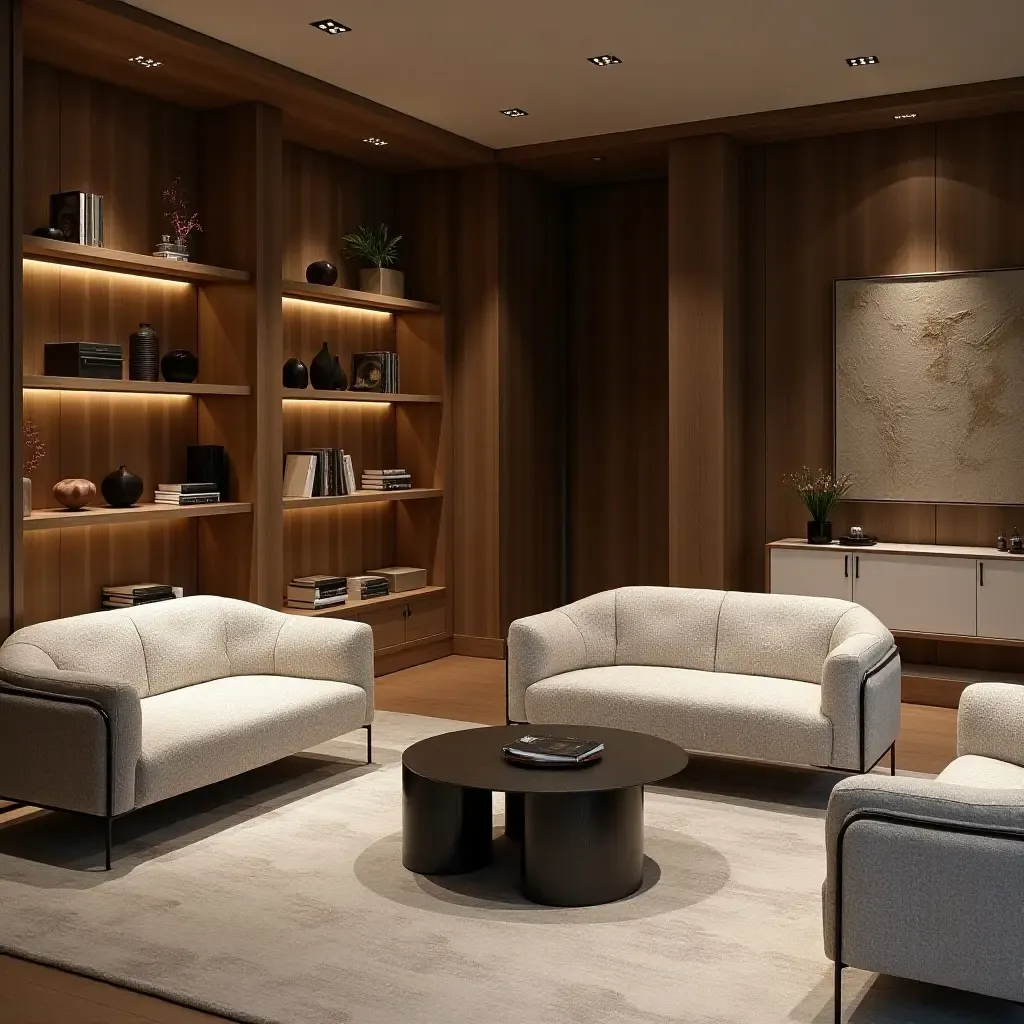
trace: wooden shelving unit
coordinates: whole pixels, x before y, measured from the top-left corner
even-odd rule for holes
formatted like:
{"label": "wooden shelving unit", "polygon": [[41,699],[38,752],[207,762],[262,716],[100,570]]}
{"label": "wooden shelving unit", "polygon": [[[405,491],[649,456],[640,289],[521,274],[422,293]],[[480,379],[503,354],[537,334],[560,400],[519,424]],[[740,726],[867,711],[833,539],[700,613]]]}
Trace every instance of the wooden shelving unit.
{"label": "wooden shelving unit", "polygon": [[92,526],[118,526],[133,523],[153,523],[165,520],[179,520],[251,513],[253,505],[242,502],[223,502],[206,505],[180,506],[152,503],[144,503],[127,508],[87,508],[74,512],[57,509],[43,509],[34,511],[32,515],[23,520],[23,532],[80,528]]}
{"label": "wooden shelving unit", "polygon": [[397,393],[358,392],[350,391],[320,391],[313,389],[286,389],[283,394],[283,399],[287,401],[322,401],[368,403],[427,404],[440,404],[444,401],[442,395],[428,395]]}
{"label": "wooden shelving unit", "polygon": [[23,240],[23,254],[26,258],[80,267],[85,267],[198,283],[249,282],[250,276],[247,272],[197,263],[176,261],[108,248],[82,245],[26,235]]}
{"label": "wooden shelving unit", "polygon": [[444,490],[435,488],[413,488],[403,491],[358,491],[352,494],[340,496],[308,497],[284,497],[283,502],[285,510],[300,509],[387,502],[401,502],[444,497]]}
{"label": "wooden shelving unit", "polygon": [[432,303],[331,286],[326,286],[297,281],[284,280],[282,284],[282,293],[284,297],[361,309],[392,313],[424,312],[429,313],[440,313],[440,307]]}
{"label": "wooden shelving unit", "polygon": [[335,607],[313,610],[298,609],[285,606],[282,610],[291,614],[314,617],[355,618],[373,611],[377,609],[399,607],[426,597],[441,596],[445,593],[445,588],[438,586],[429,586],[404,592],[390,594],[381,597],[349,602]]}
{"label": "wooden shelving unit", "polygon": [[24,377],[23,388],[35,390],[79,391],[109,393],[248,397],[252,389],[246,385],[218,385],[193,382],[189,384],[160,381],[154,382],[131,380],[107,380],[91,378],[63,377],[38,375]]}

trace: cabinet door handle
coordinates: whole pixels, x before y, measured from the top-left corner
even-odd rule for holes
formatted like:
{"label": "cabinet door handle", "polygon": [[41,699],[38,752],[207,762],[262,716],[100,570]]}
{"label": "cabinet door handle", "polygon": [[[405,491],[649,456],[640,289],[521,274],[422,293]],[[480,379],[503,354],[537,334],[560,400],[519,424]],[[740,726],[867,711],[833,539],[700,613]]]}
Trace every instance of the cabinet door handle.
{"label": "cabinet door handle", "polygon": [[859,555],[855,555],[855,578],[858,579],[860,578],[859,570],[860,566],[860,560]]}
{"label": "cabinet door handle", "polygon": [[844,578],[849,578],[849,556],[847,553],[844,557]]}
{"label": "cabinet door handle", "polygon": [[982,560],[979,564],[979,580],[980,586],[984,587],[984,563]]}

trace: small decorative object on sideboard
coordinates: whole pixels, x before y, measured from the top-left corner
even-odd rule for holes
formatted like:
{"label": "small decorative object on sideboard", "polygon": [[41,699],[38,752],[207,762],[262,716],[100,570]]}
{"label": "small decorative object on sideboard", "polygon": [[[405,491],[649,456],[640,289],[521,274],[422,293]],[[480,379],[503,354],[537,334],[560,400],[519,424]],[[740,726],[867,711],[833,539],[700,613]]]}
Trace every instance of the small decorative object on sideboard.
{"label": "small decorative object on sideboard", "polygon": [[1003,552],[1008,552],[1008,545],[1006,537],[1001,533],[997,536],[996,550]]}
{"label": "small decorative object on sideboard", "polygon": [[153,252],[153,256],[184,262],[189,260],[189,239],[193,233],[203,231],[198,216],[191,208],[187,194],[179,175],[163,193],[165,210],[164,217],[171,233],[162,235],[161,241]]}
{"label": "small decorative object on sideboard", "polygon": [[44,344],[44,373],[48,376],[55,376],[120,380],[123,372],[123,353],[120,345],[88,342],[49,342]]}
{"label": "small decorative object on sideboard", "polygon": [[1014,526],[1012,535],[1009,540],[1009,552],[1013,554],[1024,554],[1024,543],[1016,526]]}
{"label": "small decorative object on sideboard", "polygon": [[92,481],[82,478],[66,478],[54,485],[52,493],[56,501],[69,511],[79,511],[96,499],[97,489]]}
{"label": "small decorative object on sideboard", "polygon": [[811,519],[807,522],[807,543],[812,544],[829,544],[832,539],[832,531],[829,519],[831,512],[849,489],[852,481],[848,474],[838,478],[823,470],[813,471],[804,465],[800,470],[786,477],[784,481],[796,494],[804,505]]}
{"label": "small decorative object on sideboard", "polygon": [[46,447],[35,424],[26,420],[23,425],[22,431],[23,443],[23,476],[22,480],[23,516],[28,517],[32,512],[32,486],[31,475],[38,467],[41,461],[46,454]]}
{"label": "small decorative object on sideboard", "polygon": [[282,374],[283,386],[289,389],[307,389],[309,382],[309,371],[303,362],[297,358],[292,357],[284,365]]}
{"label": "small decorative object on sideboard", "polygon": [[135,505],[143,491],[143,482],[141,478],[130,471],[122,464],[119,468],[106,476],[101,483],[101,490],[104,498],[111,507],[118,508],[127,508]]}
{"label": "small decorative object on sideboard", "polygon": [[62,238],[66,241],[84,245],[102,247],[104,243],[103,228],[103,196],[82,192],[64,192],[51,195],[49,203],[50,227],[59,231]]}
{"label": "small decorative object on sideboard", "polygon": [[339,358],[331,353],[325,341],[320,350],[311,362],[309,369],[309,378],[313,388],[317,390],[345,390],[348,383],[344,371],[341,367]]}
{"label": "small decorative object on sideboard", "polygon": [[312,262],[306,269],[305,274],[307,283],[329,286],[335,285],[338,279],[338,271],[336,265],[324,260]]}
{"label": "small decorative object on sideboard", "polygon": [[186,349],[174,349],[164,355],[160,363],[160,368],[165,381],[173,383],[192,383],[197,379],[199,370],[199,363],[197,355]]}
{"label": "small decorative object on sideboard", "polygon": [[65,239],[62,231],[58,228],[50,226],[51,227],[41,227],[35,228],[32,232],[33,236],[59,241],[64,241]]}
{"label": "small decorative object on sideboard", "polygon": [[129,379],[140,381],[159,381],[159,338],[150,323],[140,323],[136,330],[129,337]]}
{"label": "small decorative object on sideboard", "polygon": [[840,545],[851,546],[872,546],[877,544],[877,538],[866,534],[861,527],[856,525],[851,527],[849,533],[841,537],[839,541]]}
{"label": "small decorative object on sideboard", "polygon": [[360,290],[400,298],[404,296],[404,276],[402,272],[390,268],[397,260],[398,244],[402,236],[389,237],[387,225],[382,224],[375,228],[362,227],[344,237],[345,255],[364,264],[359,274]]}

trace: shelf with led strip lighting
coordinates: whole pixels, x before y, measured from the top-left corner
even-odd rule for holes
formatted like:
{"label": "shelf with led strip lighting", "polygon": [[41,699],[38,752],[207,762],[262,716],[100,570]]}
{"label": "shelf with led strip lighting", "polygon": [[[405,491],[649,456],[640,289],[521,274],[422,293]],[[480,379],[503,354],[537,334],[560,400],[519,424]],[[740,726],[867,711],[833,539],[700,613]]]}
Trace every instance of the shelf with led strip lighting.
{"label": "shelf with led strip lighting", "polygon": [[436,596],[445,594],[445,588],[440,586],[428,586],[377,597],[357,600],[350,600],[343,604],[317,609],[304,609],[291,607],[286,604],[282,609],[285,613],[310,617],[333,617],[346,618],[358,616],[376,608],[400,605],[426,597]]}
{"label": "shelf with led strip lighting", "polygon": [[23,378],[23,387],[32,390],[50,390],[157,395],[204,396],[250,396],[251,388],[243,385],[222,385],[195,383],[176,383],[160,381],[112,380],[89,378],[30,375]]}
{"label": "shelf with led strip lighting", "polygon": [[285,389],[283,395],[284,400],[305,401],[322,401],[368,403],[442,404],[443,400],[442,395],[371,392],[333,391],[306,389]]}
{"label": "shelf with led strip lighting", "polygon": [[197,263],[176,261],[101,247],[83,245],[27,235],[23,237],[23,257],[29,259],[66,265],[198,283],[244,283],[251,279],[247,272]]}
{"label": "shelf with led strip lighting", "polygon": [[326,507],[338,505],[364,504],[378,502],[400,502],[444,497],[444,490],[440,488],[412,488],[407,490],[385,491],[359,490],[352,494],[316,497],[283,497],[283,504],[285,511],[296,509]]}
{"label": "shelf with led strip lighting", "polygon": [[242,514],[252,512],[252,504],[243,502],[221,502],[201,505],[179,506],[171,504],[143,503],[126,508],[89,507],[78,511],[51,509],[36,510],[22,521],[22,529],[26,532],[95,526],[115,526],[133,523]]}
{"label": "shelf with led strip lighting", "polygon": [[284,298],[303,300],[388,313],[439,313],[441,308],[437,304],[336,287],[286,280],[281,283]]}

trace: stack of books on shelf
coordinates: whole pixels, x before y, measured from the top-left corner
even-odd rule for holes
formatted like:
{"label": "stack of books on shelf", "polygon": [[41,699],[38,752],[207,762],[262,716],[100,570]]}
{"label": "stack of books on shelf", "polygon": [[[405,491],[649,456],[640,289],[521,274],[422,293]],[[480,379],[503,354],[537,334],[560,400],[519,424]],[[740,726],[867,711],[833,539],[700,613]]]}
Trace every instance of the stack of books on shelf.
{"label": "stack of books on shelf", "polygon": [[361,485],[363,490],[386,491],[406,490],[411,489],[411,474],[403,469],[368,469],[363,471]]}
{"label": "stack of books on shelf", "polygon": [[365,600],[389,595],[389,582],[387,578],[381,576],[367,575],[348,577],[348,583],[354,601]]}
{"label": "stack of books on shelf", "polygon": [[353,370],[351,390],[384,393],[401,393],[400,373],[400,358],[397,353],[389,351],[360,352],[353,355]]}
{"label": "stack of books on shelf", "polygon": [[314,575],[294,578],[286,589],[286,606],[293,609],[315,610],[345,604],[348,592],[348,582],[346,577],[329,575]]}
{"label": "stack of books on shelf", "polygon": [[347,495],[355,492],[355,474],[351,456],[338,447],[289,452],[285,458],[283,496],[288,497],[314,497]]}
{"label": "stack of books on shelf", "polygon": [[102,591],[102,608],[109,609],[132,607],[173,599],[181,595],[175,588],[169,585],[146,583],[139,583],[116,586],[103,586]]}
{"label": "stack of books on shelf", "polygon": [[220,497],[217,484],[212,482],[200,483],[173,483],[159,484],[154,496],[154,501],[159,504],[186,506],[219,503]]}

